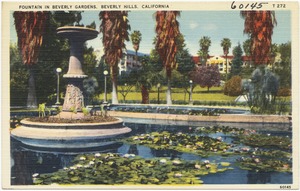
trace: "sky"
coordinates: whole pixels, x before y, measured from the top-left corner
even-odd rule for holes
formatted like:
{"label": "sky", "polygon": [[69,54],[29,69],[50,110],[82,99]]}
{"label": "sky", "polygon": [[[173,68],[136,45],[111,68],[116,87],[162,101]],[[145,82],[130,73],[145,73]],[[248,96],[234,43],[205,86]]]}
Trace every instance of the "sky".
{"label": "sky", "polygon": [[[181,11],[181,15],[178,19],[180,26],[180,32],[184,35],[186,46],[189,50],[190,54],[195,56],[200,49],[199,40],[204,36],[210,37],[211,41],[211,45],[209,49],[209,54],[213,56],[218,56],[223,55],[223,50],[220,45],[223,38],[230,38],[232,45],[229,53],[232,54],[233,47],[237,46],[239,42],[241,44],[248,38],[247,34],[243,34],[244,24],[244,19],[240,18],[240,11]],[[154,48],[153,41],[155,35],[155,24],[154,11],[132,11],[128,13],[128,18],[131,29],[130,34],[135,30],[139,30],[142,35],[139,52],[147,54]],[[273,30],[272,42],[279,44],[291,41],[291,15],[290,11],[276,11],[275,16],[277,21],[277,25]],[[98,15],[100,11],[85,11],[82,15],[82,19],[81,23],[85,25],[91,24],[94,20],[96,23],[96,29],[99,30],[100,21]],[[92,40],[88,41],[88,46],[92,46],[95,50],[100,50],[100,54],[103,54],[103,51],[101,38],[102,34],[99,34],[97,38]],[[17,42],[12,16],[11,17],[11,42]],[[126,49],[133,50],[131,41],[126,42]]]}

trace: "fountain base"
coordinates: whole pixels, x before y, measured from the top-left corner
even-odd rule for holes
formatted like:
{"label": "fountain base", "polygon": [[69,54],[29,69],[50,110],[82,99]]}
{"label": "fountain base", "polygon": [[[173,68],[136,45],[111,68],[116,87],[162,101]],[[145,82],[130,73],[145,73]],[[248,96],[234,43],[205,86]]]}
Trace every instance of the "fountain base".
{"label": "fountain base", "polygon": [[35,147],[50,148],[64,149],[79,148],[89,148],[109,145],[115,143],[115,139],[132,131],[130,128],[123,126],[123,122],[120,118],[117,121],[101,123],[50,123],[32,122],[26,119],[21,121],[21,125],[11,131],[11,136],[15,139],[23,143],[23,144]]}

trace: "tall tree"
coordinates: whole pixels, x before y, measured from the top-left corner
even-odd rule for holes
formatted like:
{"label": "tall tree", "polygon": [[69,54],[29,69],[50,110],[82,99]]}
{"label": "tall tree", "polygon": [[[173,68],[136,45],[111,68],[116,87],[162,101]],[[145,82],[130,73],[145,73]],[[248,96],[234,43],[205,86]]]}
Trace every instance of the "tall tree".
{"label": "tall tree", "polygon": [[134,32],[130,35],[133,46],[133,48],[135,51],[136,55],[135,59],[137,60],[137,51],[138,53],[140,43],[142,39],[142,35],[140,31],[136,30],[134,30]]}
{"label": "tall tree", "polygon": [[167,82],[168,86],[167,91],[167,104],[172,104],[171,91],[171,81],[170,83],[172,70],[176,67],[176,55],[178,47],[177,46],[176,40],[179,34],[180,34],[178,21],[176,20],[179,15],[180,17],[180,12],[178,11],[157,11],[155,15],[156,21],[156,26],[155,30],[157,35],[156,36],[156,43],[155,47],[161,59],[166,72],[167,78]]}
{"label": "tall tree", "polygon": [[[181,78],[175,81],[173,79],[173,83],[179,88],[183,88],[185,92],[185,96],[187,92],[190,95],[191,94],[190,87],[191,73],[195,68],[195,64],[192,59],[192,57],[189,52],[187,48],[184,48],[184,49],[178,52],[176,57],[177,57],[178,66],[177,67],[177,71],[181,74]],[[193,90],[195,86],[194,84],[192,90]]]}
{"label": "tall tree", "polygon": [[244,33],[248,34],[250,36],[251,42],[251,49],[250,49],[252,60],[255,65],[265,65],[269,63],[270,59],[271,47],[272,41],[272,37],[274,25],[276,25],[275,12],[273,11],[241,11],[241,16],[245,19],[244,26]]}
{"label": "tall tree", "polygon": [[242,59],[242,55],[243,53],[240,43],[238,43],[238,46],[234,47],[233,52],[233,58],[232,62],[231,73],[230,71],[231,76],[240,75],[242,67],[243,62]]}
{"label": "tall tree", "polygon": [[278,49],[280,56],[280,60],[279,64],[275,67],[275,71],[278,76],[279,76],[280,80],[280,86],[283,87],[287,88],[291,88],[291,72],[291,42],[287,42],[287,43],[280,44],[278,47]]}
{"label": "tall tree", "polygon": [[28,84],[28,73],[25,66],[22,62],[22,61],[17,44],[10,44],[10,105],[13,106],[21,106],[26,105],[27,100],[23,100],[28,94],[27,90]]}
{"label": "tall tree", "polygon": [[198,53],[199,55],[203,60],[202,62],[201,60],[202,64],[202,65],[206,65],[207,59],[208,59],[209,47],[211,46],[211,42],[210,37],[206,36],[203,36],[199,41],[200,49]]}
{"label": "tall tree", "polygon": [[[275,12],[273,11],[241,11],[241,16],[245,19],[244,26],[244,32],[250,36],[251,42],[251,50],[250,48],[252,62],[257,66],[263,66],[257,68],[252,74],[252,79],[251,83],[256,93],[253,93],[255,96],[248,98],[251,108],[252,112],[258,111],[262,113],[268,110],[274,110],[273,106],[274,106],[276,96],[278,80],[276,76],[271,72],[267,70],[265,66],[270,63],[271,53],[272,37],[274,25],[276,25]],[[271,86],[272,90],[270,94],[265,88]]]}
{"label": "tall tree", "polygon": [[79,25],[79,23],[82,17],[81,14],[84,11],[54,11],[56,12],[52,12],[53,18],[58,26],[68,26]]}
{"label": "tall tree", "polygon": [[121,59],[122,59],[123,55],[123,50],[126,49],[125,41],[129,41],[129,35],[128,30],[130,30],[129,20],[127,19],[128,13],[127,11],[101,11],[99,14],[99,19],[101,20],[100,31],[103,35],[102,37],[102,41],[104,48],[105,62],[110,65],[110,73],[113,85],[112,90],[112,103],[117,105],[118,101],[117,86],[118,64]]}
{"label": "tall tree", "polygon": [[221,42],[221,47],[222,45],[224,56],[225,54],[226,66],[226,70],[225,68],[226,75],[226,79],[227,81],[228,66],[228,59],[227,57],[229,52],[229,48],[231,48],[231,42],[229,38],[223,38]]}
{"label": "tall tree", "polygon": [[[142,34],[138,31],[135,30],[131,35],[131,39],[133,46],[133,47],[135,51],[135,61],[137,64],[138,60],[138,52],[140,43],[142,39]],[[143,80],[141,81],[137,81],[137,82],[140,86],[141,91],[142,95],[142,103],[145,104],[149,103],[149,94],[148,87],[150,86],[146,85],[149,83],[139,83],[142,82],[148,82]],[[142,67],[142,71],[144,71],[146,67],[144,63]]]}
{"label": "tall tree", "polygon": [[27,66],[29,74],[28,88],[27,107],[32,107],[37,108],[37,100],[35,86],[34,72],[33,67],[37,63],[38,59],[39,51],[43,41],[43,36],[45,29],[45,24],[48,17],[48,12],[27,12],[15,11],[13,14],[15,21],[15,26],[18,38],[18,46],[22,55],[22,59],[23,63]]}
{"label": "tall tree", "polygon": [[161,81],[161,77],[159,72],[156,72],[156,70],[154,62],[147,56],[145,56],[141,58],[141,62],[142,66],[141,68],[137,70],[133,70],[131,73],[132,79],[135,79],[136,84],[136,88],[141,90],[142,100],[141,104],[149,104],[149,92],[153,86],[154,86],[159,82]]}
{"label": "tall tree", "polygon": [[244,41],[243,44],[243,49],[246,56],[251,56],[251,39],[248,39]]}
{"label": "tall tree", "polygon": [[249,67],[250,67],[252,63],[250,62],[252,61],[247,58],[251,57],[251,39],[248,39],[244,41],[243,44],[243,50],[245,54],[247,60],[246,61],[246,66]]}

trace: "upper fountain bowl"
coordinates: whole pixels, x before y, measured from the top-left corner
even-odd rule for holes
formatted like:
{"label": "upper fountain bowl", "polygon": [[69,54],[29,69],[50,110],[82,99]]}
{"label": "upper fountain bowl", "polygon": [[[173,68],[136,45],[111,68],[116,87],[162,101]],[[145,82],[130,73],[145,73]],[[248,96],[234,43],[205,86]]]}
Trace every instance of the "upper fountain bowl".
{"label": "upper fountain bowl", "polygon": [[90,40],[96,38],[99,33],[97,30],[90,28],[85,27],[71,26],[63,26],[65,27],[60,27],[57,29],[57,33],[58,35],[69,39],[70,38],[81,39],[85,41]]}

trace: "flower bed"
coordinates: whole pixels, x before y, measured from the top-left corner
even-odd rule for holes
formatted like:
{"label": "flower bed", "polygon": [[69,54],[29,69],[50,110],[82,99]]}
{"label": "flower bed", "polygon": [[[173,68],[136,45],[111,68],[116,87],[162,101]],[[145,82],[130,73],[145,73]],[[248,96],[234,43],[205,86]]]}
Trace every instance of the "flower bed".
{"label": "flower bed", "polygon": [[28,120],[34,122],[51,123],[93,123],[110,122],[117,121],[117,119],[113,117],[109,116],[104,117],[100,115],[95,115],[97,116],[86,116],[82,118],[78,119],[68,119],[56,117],[49,116],[43,117],[36,117],[28,118]]}

